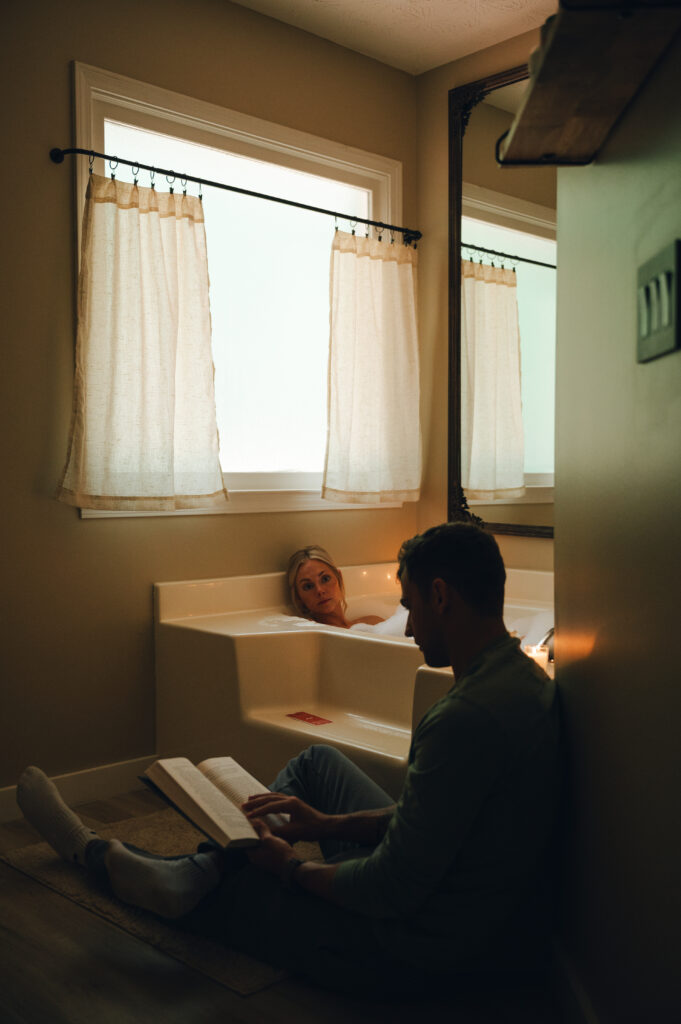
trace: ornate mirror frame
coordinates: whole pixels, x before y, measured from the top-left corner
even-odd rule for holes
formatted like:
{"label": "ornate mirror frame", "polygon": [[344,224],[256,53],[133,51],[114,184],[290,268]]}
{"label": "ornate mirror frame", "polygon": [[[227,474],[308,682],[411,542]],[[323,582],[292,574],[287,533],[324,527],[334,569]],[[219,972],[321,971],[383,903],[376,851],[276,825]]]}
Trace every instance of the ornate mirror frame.
{"label": "ornate mirror frame", "polygon": [[[449,383],[448,408],[448,521],[471,516],[461,483],[461,377],[460,373],[461,357],[461,241],[463,150],[464,135],[472,109],[493,90],[528,79],[528,65],[522,65],[450,90],[449,95]],[[553,527],[485,522],[485,526],[493,532],[535,537],[553,537]]]}

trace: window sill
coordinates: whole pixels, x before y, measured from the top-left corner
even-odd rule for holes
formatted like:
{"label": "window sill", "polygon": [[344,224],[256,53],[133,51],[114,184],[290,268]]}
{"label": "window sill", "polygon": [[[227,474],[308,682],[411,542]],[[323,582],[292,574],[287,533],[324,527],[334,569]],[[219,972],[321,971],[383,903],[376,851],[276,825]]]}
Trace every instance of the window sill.
{"label": "window sill", "polygon": [[554,488],[550,486],[527,486],[525,494],[521,497],[513,498],[491,499],[484,500],[476,499],[467,499],[469,507],[478,506],[492,506],[499,505],[503,506],[521,504],[554,504]]}
{"label": "window sill", "polygon": [[271,513],[305,511],[339,511],[391,509],[402,507],[400,502],[376,504],[336,503],[322,499],[319,491],[301,490],[245,490],[229,492],[230,498],[228,505],[223,509],[196,509],[161,511],[105,511],[80,508],[81,519],[161,517]]}

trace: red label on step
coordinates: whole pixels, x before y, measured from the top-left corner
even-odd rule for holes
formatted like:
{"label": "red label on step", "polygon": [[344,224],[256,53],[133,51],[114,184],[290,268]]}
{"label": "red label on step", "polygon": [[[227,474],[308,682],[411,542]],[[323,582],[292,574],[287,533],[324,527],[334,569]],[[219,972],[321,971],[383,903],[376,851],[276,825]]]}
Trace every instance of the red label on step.
{"label": "red label on step", "polygon": [[298,719],[312,725],[330,724],[331,720],[303,711],[299,711],[299,712],[287,714],[287,717]]}

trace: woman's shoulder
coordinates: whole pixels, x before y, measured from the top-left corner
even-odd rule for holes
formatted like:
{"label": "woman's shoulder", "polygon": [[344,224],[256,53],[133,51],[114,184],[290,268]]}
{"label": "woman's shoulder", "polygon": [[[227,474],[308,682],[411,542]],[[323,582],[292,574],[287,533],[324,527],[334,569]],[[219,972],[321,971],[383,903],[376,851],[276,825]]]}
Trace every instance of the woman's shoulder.
{"label": "woman's shoulder", "polygon": [[374,625],[380,623],[384,621],[384,619],[378,616],[372,615],[369,615],[352,620],[349,624],[349,626],[353,626],[359,624],[365,624]]}

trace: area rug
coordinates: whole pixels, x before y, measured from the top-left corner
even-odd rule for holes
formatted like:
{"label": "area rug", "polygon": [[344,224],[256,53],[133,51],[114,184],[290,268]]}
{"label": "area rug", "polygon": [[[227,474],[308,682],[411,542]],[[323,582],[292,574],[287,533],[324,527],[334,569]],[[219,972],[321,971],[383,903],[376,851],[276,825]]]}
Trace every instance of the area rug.
{"label": "area rug", "polygon": [[[185,932],[145,911],[130,907],[92,887],[84,871],[79,871],[60,859],[46,842],[38,842],[0,855],[0,859],[44,885],[186,965],[242,995],[253,994],[284,978],[286,973],[209,939]],[[167,856],[191,852],[204,837],[170,808],[138,818],[130,818],[107,827],[98,826],[98,834],[103,838],[117,838],[151,852]],[[319,856],[318,848],[308,843],[299,855],[313,859]]]}

